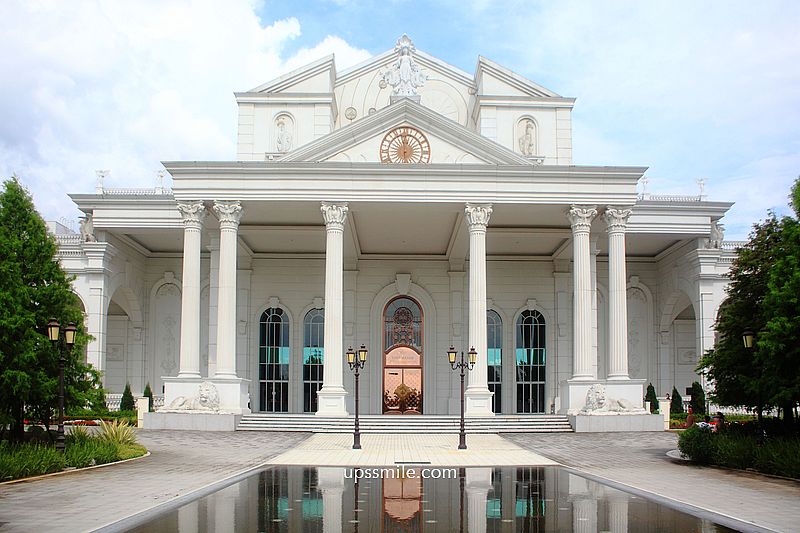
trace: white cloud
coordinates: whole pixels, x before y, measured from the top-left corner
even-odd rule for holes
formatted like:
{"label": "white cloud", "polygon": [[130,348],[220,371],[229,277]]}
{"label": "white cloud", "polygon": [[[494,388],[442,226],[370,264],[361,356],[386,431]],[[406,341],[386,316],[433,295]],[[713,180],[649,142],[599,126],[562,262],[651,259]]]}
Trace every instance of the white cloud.
{"label": "white cloud", "polygon": [[111,169],[106,186],[152,186],[161,160],[186,159],[235,159],[236,107],[232,92],[259,85],[308,60],[333,52],[346,64],[363,60],[368,54],[331,35],[316,46],[287,57],[285,46],[302,33],[298,19],[288,18],[264,27],[250,2],[86,2],[5,2],[0,24],[0,117],[0,177],[16,173],[32,192],[38,208],[48,218],[75,217],[78,213],[65,193],[94,191],[95,169]]}

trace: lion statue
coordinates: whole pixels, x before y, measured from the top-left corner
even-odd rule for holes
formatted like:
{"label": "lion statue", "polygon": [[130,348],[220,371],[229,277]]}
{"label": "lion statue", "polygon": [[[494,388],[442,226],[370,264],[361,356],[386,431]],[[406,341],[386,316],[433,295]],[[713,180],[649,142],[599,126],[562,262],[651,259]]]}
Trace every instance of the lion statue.
{"label": "lion statue", "polygon": [[219,394],[215,386],[211,382],[203,381],[199,386],[198,395],[193,397],[177,396],[165,410],[177,410],[184,411],[188,410],[199,411],[218,411],[220,404]]}
{"label": "lion statue", "polygon": [[615,399],[607,397],[605,387],[601,384],[592,384],[587,392],[585,405],[581,411],[582,414],[621,413],[637,413],[644,412],[644,409],[636,406],[628,400],[624,399]]}

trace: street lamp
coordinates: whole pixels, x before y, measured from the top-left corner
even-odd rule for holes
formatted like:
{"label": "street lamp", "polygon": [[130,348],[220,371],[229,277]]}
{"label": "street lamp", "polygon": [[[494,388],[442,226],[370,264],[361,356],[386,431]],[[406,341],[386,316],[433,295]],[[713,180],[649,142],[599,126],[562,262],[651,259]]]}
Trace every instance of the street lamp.
{"label": "street lamp", "polygon": [[354,440],[353,449],[361,449],[359,419],[359,381],[360,371],[364,366],[369,352],[363,343],[356,354],[351,345],[346,353],[347,362],[351,370],[354,371],[355,381],[355,411]]}
{"label": "street lamp", "polygon": [[77,329],[74,323],[71,323],[63,329],[63,340],[61,336],[61,327],[59,322],[55,319],[51,319],[47,326],[48,336],[54,348],[58,349],[59,355],[59,418],[56,442],[56,448],[59,452],[64,453],[65,447],[64,424],[64,374],[65,358],[64,345],[66,345],[67,351],[71,350],[75,342],[75,338]]}
{"label": "street lamp", "polygon": [[460,417],[460,423],[459,442],[458,449],[466,449],[465,416],[465,389],[464,385],[465,371],[473,369],[477,358],[477,353],[474,347],[470,348],[468,355],[468,363],[464,359],[464,352],[461,351],[460,363],[456,361],[458,353],[452,344],[447,352],[449,362],[453,370],[460,370],[460,380],[461,384],[460,395],[461,406]]}
{"label": "street lamp", "polygon": [[742,338],[744,346],[747,350],[753,348],[755,333],[750,330],[745,330],[742,334]]}

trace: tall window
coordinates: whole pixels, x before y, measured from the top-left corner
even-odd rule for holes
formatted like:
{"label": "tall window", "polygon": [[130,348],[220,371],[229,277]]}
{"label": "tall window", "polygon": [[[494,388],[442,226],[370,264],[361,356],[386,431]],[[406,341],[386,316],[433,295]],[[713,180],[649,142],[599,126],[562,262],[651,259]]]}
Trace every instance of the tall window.
{"label": "tall window", "polygon": [[304,319],[303,375],[304,403],[304,412],[316,412],[318,408],[318,402],[317,391],[321,389],[323,380],[324,340],[324,309],[312,309],[306,315]]}
{"label": "tall window", "polygon": [[262,411],[273,412],[288,412],[289,361],[290,357],[289,342],[289,327],[288,316],[281,308],[269,308],[262,315],[260,320],[259,349],[259,385],[260,407]]}
{"label": "tall window", "polygon": [[492,400],[492,408],[494,413],[502,413],[501,392],[501,382],[502,370],[501,366],[502,356],[502,343],[503,331],[501,318],[497,312],[490,309],[487,313],[487,341],[488,351],[487,355],[488,367],[488,389],[494,393]]}
{"label": "tall window", "polygon": [[384,314],[384,331],[385,335],[384,344],[386,353],[396,346],[410,346],[420,352],[422,348],[422,314],[419,305],[412,299],[405,297],[400,297],[391,301],[386,307]]}
{"label": "tall window", "polygon": [[533,310],[526,310],[519,316],[516,326],[516,369],[517,413],[545,413],[545,368],[546,364],[545,343],[545,321],[543,316],[540,312]]}

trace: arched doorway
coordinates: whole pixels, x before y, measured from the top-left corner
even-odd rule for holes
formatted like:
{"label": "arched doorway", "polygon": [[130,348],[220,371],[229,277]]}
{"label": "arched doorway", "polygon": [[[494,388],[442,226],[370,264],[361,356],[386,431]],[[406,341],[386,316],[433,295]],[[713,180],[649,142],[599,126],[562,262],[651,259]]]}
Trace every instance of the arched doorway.
{"label": "arched doorway", "polygon": [[389,302],[384,309],[383,318],[384,327],[383,344],[383,352],[384,360],[382,412],[386,414],[421,414],[423,402],[423,317],[420,305],[413,299],[406,297],[398,297]]}

